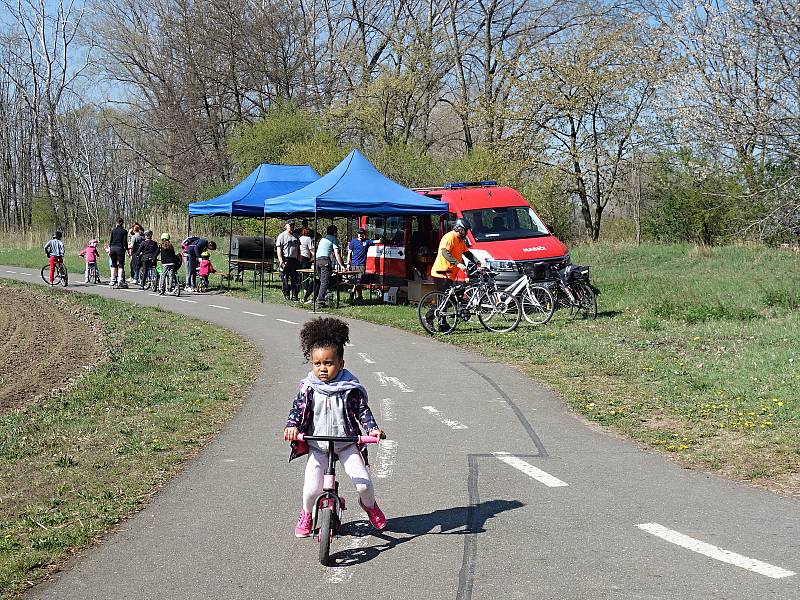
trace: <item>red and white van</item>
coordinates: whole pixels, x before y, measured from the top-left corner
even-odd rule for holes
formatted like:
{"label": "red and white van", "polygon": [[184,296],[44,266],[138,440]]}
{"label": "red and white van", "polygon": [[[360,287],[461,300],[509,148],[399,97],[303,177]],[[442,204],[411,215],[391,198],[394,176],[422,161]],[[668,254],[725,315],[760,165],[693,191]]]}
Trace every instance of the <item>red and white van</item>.
{"label": "red and white van", "polygon": [[371,246],[368,251],[366,271],[374,283],[389,286],[404,286],[411,280],[428,279],[439,241],[444,234],[451,230],[453,221],[459,217],[467,218],[473,228],[468,235],[470,250],[481,262],[500,273],[497,278],[498,284],[510,283],[518,277],[518,266],[540,262],[559,264],[569,261],[569,249],[556,238],[523,196],[513,188],[497,186],[494,182],[446,183],[442,188],[423,188],[415,191],[449,204],[449,214],[445,217],[416,216],[376,217],[360,217],[360,225],[366,228],[368,240],[383,237],[384,243]]}

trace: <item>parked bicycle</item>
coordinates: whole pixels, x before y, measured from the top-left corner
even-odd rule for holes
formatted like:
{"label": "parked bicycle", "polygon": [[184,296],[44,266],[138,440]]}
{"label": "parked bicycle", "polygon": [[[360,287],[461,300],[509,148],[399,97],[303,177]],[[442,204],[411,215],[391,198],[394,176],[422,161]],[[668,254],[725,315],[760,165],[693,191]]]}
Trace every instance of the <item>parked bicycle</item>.
{"label": "parked bicycle", "polygon": [[313,436],[299,433],[296,438],[301,441],[315,441],[328,442],[328,463],[323,480],[323,492],[316,498],[312,515],[312,532],[317,532],[317,538],[319,542],[319,560],[322,565],[327,566],[330,561],[330,550],[332,541],[340,529],[342,513],[345,508],[344,499],[339,496],[338,491],[339,484],[336,480],[335,465],[338,457],[334,451],[335,442],[367,444],[375,444],[379,443],[379,438],[374,436],[355,436],[349,437]]}
{"label": "parked bicycle", "polygon": [[53,279],[52,284],[50,281],[50,267],[49,263],[42,267],[41,272],[42,280],[49,285],[63,285],[65,288],[68,284],[68,272],[63,262],[60,261],[55,264]]}
{"label": "parked bicycle", "polygon": [[515,281],[505,288],[504,292],[519,298],[523,317],[528,322],[535,325],[542,325],[548,323],[556,310],[556,301],[547,286],[536,282],[532,278],[533,270],[522,268],[520,270],[521,276]]}
{"label": "parked bicycle", "polygon": [[543,279],[535,283],[547,286],[551,292],[555,300],[557,308],[568,308],[570,318],[596,319],[597,313],[597,292],[590,282],[589,266],[569,265],[559,268],[543,263],[534,263],[534,269],[540,269],[543,273]]}
{"label": "parked bicycle", "polygon": [[486,330],[496,332],[511,332],[520,324],[522,310],[520,301],[517,297],[503,290],[498,290],[493,279],[498,273],[484,268],[474,268],[471,264],[468,270],[469,283],[456,283],[445,291],[433,291],[423,296],[418,306],[418,317],[424,329],[431,334],[448,334],[454,331],[459,321],[469,321],[473,315],[477,315],[478,320]]}

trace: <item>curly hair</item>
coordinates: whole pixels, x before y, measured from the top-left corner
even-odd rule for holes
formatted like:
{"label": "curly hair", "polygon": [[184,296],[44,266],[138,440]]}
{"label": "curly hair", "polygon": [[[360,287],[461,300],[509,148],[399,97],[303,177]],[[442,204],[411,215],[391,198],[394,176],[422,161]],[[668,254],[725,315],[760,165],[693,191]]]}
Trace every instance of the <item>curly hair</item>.
{"label": "curly hair", "polygon": [[306,360],[310,360],[311,353],[317,348],[335,348],[340,359],[344,359],[344,345],[349,342],[349,325],[340,319],[332,317],[319,317],[306,322],[300,332],[300,341],[301,349]]}

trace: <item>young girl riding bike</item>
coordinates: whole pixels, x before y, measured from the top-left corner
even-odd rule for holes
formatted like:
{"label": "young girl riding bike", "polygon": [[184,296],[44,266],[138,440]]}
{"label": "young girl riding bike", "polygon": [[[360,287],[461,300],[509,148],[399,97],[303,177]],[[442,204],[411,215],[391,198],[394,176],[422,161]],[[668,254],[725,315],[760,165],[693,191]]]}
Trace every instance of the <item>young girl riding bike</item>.
{"label": "young girl riding bike", "polygon": [[[304,442],[297,440],[297,433],[322,436],[358,436],[362,428],[371,436],[386,437],[378,426],[369,407],[366,389],[353,374],[344,368],[344,346],[349,340],[349,327],[344,321],[334,318],[317,318],[305,323],[300,333],[301,349],[305,358],[310,361],[312,369],[300,383],[299,390],[291,408],[284,433],[284,439],[293,443],[289,461],[306,454],[310,455],[306,465],[302,507],[295,529],[296,537],[310,537],[312,526],[312,511],[316,498],[323,490],[323,476],[327,460],[327,445],[319,442]],[[359,503],[368,515],[371,524],[378,530],[386,527],[386,518],[375,500],[373,484],[360,447],[354,443],[336,443],[335,450],[345,471],[351,478],[359,495]]]}

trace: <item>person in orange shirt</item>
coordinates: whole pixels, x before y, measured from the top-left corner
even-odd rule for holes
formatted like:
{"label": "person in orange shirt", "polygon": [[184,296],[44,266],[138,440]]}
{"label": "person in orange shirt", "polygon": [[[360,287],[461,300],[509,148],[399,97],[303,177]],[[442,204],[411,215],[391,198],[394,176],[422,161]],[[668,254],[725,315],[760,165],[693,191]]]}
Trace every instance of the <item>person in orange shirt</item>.
{"label": "person in orange shirt", "polygon": [[458,218],[453,225],[453,230],[442,237],[437,252],[436,258],[431,269],[431,275],[436,289],[440,291],[446,291],[457,278],[460,270],[466,270],[466,266],[463,261],[464,256],[479,265],[479,262],[469,250],[466,241],[467,232],[471,227],[468,221],[463,218]]}

